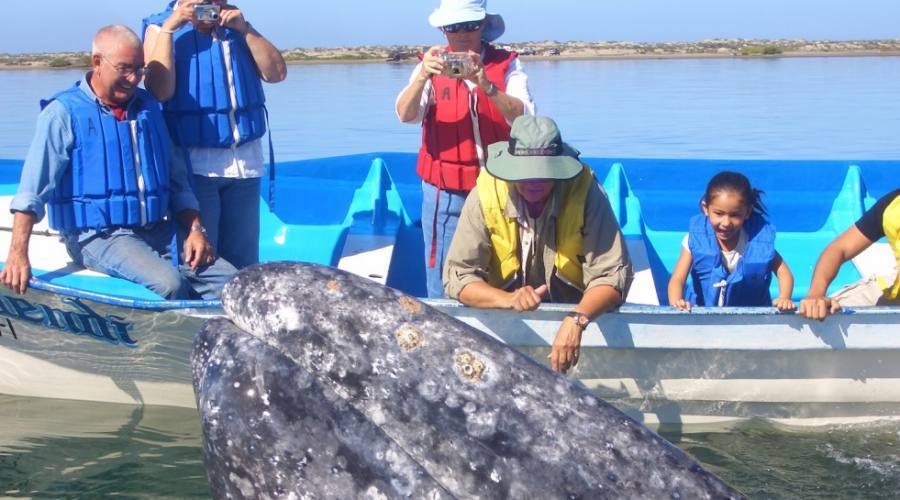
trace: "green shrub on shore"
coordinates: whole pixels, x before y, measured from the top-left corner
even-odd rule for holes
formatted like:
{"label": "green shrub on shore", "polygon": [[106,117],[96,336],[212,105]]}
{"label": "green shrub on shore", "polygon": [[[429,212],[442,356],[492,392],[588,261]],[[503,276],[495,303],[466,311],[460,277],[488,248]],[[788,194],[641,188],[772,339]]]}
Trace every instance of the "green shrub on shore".
{"label": "green shrub on shore", "polygon": [[71,66],[72,64],[68,59],[60,57],[52,59],[48,62],[48,66],[52,68],[61,68]]}
{"label": "green shrub on shore", "polygon": [[284,59],[289,62],[292,61],[304,61],[313,59],[311,56],[303,52],[294,51],[283,54]]}
{"label": "green shrub on shore", "polygon": [[745,47],[741,49],[741,54],[745,56],[762,55],[778,55],[783,53],[783,51],[780,47],[772,45],[765,45],[761,46],[755,46]]}
{"label": "green shrub on shore", "polygon": [[83,54],[78,56],[74,62],[74,65],[80,67],[90,67],[92,63],[92,57],[88,54]]}
{"label": "green shrub on shore", "polygon": [[350,52],[324,55],[316,54],[312,55],[298,51],[293,51],[284,54],[283,56],[286,62],[309,61],[354,61],[377,60],[383,59],[385,56],[379,54],[368,52]]}
{"label": "green shrub on shore", "polygon": [[340,60],[366,60],[381,59],[382,57],[376,54],[366,53],[347,53],[338,55],[333,59]]}

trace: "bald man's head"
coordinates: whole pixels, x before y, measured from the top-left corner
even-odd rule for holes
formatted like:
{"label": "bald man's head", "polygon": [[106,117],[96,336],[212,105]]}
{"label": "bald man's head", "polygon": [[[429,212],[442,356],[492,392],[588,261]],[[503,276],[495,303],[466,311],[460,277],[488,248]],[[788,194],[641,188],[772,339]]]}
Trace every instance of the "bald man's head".
{"label": "bald man's head", "polygon": [[92,47],[92,68],[90,84],[96,96],[107,105],[123,106],[133,97],[144,74],[144,59],[142,43],[136,34],[130,29],[123,25],[111,25],[100,29],[95,36]]}
{"label": "bald man's head", "polygon": [[93,40],[91,53],[94,54],[106,55],[120,48],[142,48],[142,43],[140,39],[129,27],[119,24],[104,26],[96,34]]}

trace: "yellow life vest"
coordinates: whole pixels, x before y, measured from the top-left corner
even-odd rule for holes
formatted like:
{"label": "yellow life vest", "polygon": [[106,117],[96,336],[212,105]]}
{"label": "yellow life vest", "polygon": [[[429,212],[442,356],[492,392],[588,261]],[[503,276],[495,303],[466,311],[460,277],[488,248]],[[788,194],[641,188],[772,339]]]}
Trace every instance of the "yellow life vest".
{"label": "yellow life vest", "polygon": [[[516,220],[506,216],[504,212],[512,185],[489,174],[486,169],[482,169],[476,184],[486,226],[490,234],[492,253],[488,281],[492,286],[503,288],[515,277],[521,267],[518,251],[518,226]],[[595,177],[589,166],[583,164],[583,171],[573,179],[562,182],[560,193],[562,197],[562,206],[557,221],[555,266],[558,274],[563,280],[580,289],[584,289],[582,264],[577,256],[583,255],[583,242],[584,208],[588,191]]]}
{"label": "yellow life vest", "polygon": [[[882,218],[882,222],[885,235],[896,258],[898,272],[900,272],[900,196],[897,196],[888,206],[885,210]],[[885,290],[885,294],[889,300],[896,300],[900,295],[900,273],[891,287],[890,284]]]}

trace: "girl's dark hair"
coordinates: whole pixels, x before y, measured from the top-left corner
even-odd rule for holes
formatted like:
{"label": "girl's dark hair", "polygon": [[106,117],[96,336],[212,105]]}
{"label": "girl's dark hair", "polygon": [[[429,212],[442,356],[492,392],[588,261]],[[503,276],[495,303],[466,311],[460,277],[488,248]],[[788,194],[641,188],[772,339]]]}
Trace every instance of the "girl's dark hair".
{"label": "girl's dark hair", "polygon": [[701,201],[708,205],[713,196],[720,191],[732,191],[740,194],[743,198],[752,208],[752,212],[762,216],[767,216],[766,209],[761,200],[761,197],[765,192],[752,187],[747,177],[740,173],[728,171],[718,172],[709,182],[704,195]]}

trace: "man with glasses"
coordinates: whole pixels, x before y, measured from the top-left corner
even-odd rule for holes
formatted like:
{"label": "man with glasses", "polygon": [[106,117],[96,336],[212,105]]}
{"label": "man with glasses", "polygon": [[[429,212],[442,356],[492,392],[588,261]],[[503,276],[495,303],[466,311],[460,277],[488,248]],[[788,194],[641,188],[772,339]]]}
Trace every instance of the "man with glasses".
{"label": "man with glasses", "polygon": [[[265,172],[262,138],[267,130],[265,99],[262,82],[276,83],[286,79],[286,64],[280,52],[246,20],[241,9],[222,0],[179,0],[171,2],[165,10],[144,20],[144,45],[150,71],[145,85],[162,103],[171,136],[177,147],[176,155],[187,160],[210,240],[218,253],[239,268],[259,262],[259,216],[261,178]],[[270,189],[274,184],[274,166],[269,167]]]}
{"label": "man with glasses", "polygon": [[[25,293],[32,273],[27,250],[32,228],[47,212],[50,227],[59,231],[73,260],[89,269],[140,283],[166,299],[217,298],[224,283],[237,270],[227,261],[215,257],[201,225],[197,200],[189,186],[184,166],[171,160],[171,146],[157,99],[138,87],[145,71],[141,40],[128,28],[119,24],[102,28],[95,36],[92,48],[92,68],[83,81],[43,102],[35,135],[24,164],[18,191],[9,208],[14,214],[12,242],[0,279],[4,285],[19,293]],[[182,226],[183,261],[176,269],[171,245],[173,230],[170,209]]]}
{"label": "man with glasses", "polygon": [[396,112],[403,123],[421,123],[423,130],[417,170],[423,181],[422,223],[425,246],[427,293],[428,297],[443,297],[441,271],[466,195],[474,186],[480,170],[485,164],[485,153],[489,144],[508,139],[511,121],[524,114],[534,115],[534,107],[527,85],[527,78],[515,53],[502,50],[490,44],[503,33],[505,26],[500,15],[487,13],[485,0],[442,0],[440,6],[429,17],[430,24],[441,29],[447,40],[447,47],[434,46],[427,50],[413,72],[408,85],[400,93],[396,102]]}

